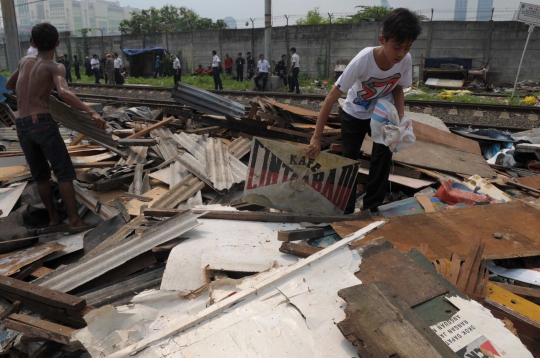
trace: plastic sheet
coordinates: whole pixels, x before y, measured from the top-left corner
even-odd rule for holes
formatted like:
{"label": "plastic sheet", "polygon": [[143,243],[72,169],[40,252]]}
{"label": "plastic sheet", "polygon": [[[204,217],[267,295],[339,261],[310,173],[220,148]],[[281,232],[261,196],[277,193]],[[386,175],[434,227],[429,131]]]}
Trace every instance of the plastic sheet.
{"label": "plastic sheet", "polygon": [[373,142],[386,145],[393,152],[397,152],[402,149],[412,146],[416,139],[413,130],[412,122],[407,116],[403,116],[400,120],[395,105],[384,99],[379,99],[376,105],[372,116],[371,125],[372,138]]}

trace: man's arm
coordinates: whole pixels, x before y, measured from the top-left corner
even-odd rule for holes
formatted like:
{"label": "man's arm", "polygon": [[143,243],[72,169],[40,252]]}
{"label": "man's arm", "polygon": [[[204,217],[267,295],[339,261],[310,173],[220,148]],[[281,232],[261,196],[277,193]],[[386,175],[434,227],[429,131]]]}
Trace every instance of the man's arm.
{"label": "man's arm", "polygon": [[9,90],[15,91],[16,89],[16,85],[18,78],[19,73],[19,69],[18,67],[10,77],[6,84],[6,89]]}
{"label": "man's arm", "polygon": [[400,119],[404,116],[404,96],[403,87],[400,85],[396,85],[396,86],[392,91],[394,102],[396,108]]}
{"label": "man's arm", "polygon": [[65,78],[66,69],[62,64],[58,64],[55,68],[53,72],[53,81],[57,90],[59,96],[64,102],[72,107],[90,114],[96,125],[99,129],[104,129],[106,125],[106,121],[96,112],[78,98],[74,93],[70,91]]}
{"label": "man's arm", "polygon": [[313,158],[317,156],[320,152],[321,148],[321,140],[325,125],[327,121],[332,108],[334,104],[341,96],[343,92],[334,85],[330,93],[326,97],[318,116],[314,133],[310,141],[309,148],[307,152],[307,156]]}

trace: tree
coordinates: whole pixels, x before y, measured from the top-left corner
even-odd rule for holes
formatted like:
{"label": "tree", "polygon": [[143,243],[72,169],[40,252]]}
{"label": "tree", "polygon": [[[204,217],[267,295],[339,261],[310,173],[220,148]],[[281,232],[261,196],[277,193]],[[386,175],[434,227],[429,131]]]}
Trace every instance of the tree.
{"label": "tree", "polygon": [[319,12],[319,8],[317,7],[316,6],[313,10],[309,10],[305,18],[301,18],[295,23],[298,25],[320,25],[329,24],[330,22],[329,18],[326,18],[322,16]]}
{"label": "tree", "polygon": [[153,34],[179,32],[197,30],[204,30],[226,28],[227,26],[222,20],[212,21],[212,19],[200,17],[196,12],[191,9],[184,7],[176,7],[172,5],[166,5],[160,9],[153,7],[147,10],[143,10],[139,13],[132,13],[131,19],[127,20],[123,20],[120,24],[120,30],[122,34]]}
{"label": "tree", "polygon": [[[336,23],[356,23],[368,21],[374,22],[378,22],[382,21],[385,16],[393,10],[393,8],[387,8],[383,6],[365,6],[361,5],[354,8],[360,8],[357,13],[344,18],[340,18],[336,20]],[[426,21],[430,19],[420,14],[416,13],[415,14],[420,21]]]}

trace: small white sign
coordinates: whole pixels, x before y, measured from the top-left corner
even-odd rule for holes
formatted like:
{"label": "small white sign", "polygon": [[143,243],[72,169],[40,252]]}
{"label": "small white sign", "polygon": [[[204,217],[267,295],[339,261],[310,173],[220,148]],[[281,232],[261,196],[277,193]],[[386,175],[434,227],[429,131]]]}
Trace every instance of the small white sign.
{"label": "small white sign", "polygon": [[520,3],[517,18],[518,21],[524,22],[532,24],[540,25],[540,5],[537,5],[525,3]]}

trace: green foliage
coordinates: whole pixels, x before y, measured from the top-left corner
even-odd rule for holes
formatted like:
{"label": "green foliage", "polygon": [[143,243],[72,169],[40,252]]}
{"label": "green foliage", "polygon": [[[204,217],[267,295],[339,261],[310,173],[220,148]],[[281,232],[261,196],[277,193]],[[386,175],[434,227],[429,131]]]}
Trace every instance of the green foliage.
{"label": "green foliage", "polygon": [[139,13],[132,13],[131,19],[121,21],[119,29],[122,34],[150,34],[171,33],[196,30],[220,29],[227,28],[226,23],[222,20],[213,21],[212,19],[200,17],[195,11],[186,7],[176,7],[172,5],[166,5],[159,9],[153,7],[143,10]]}
{"label": "green foliage", "polygon": [[[367,6],[362,5],[354,7],[359,9],[356,14],[348,16],[344,18],[340,18],[335,21],[335,23],[342,23],[340,24],[349,23],[372,22],[378,22],[382,21],[385,16],[393,10],[393,8],[387,8],[383,6]],[[430,19],[420,14],[415,13],[417,17],[420,21],[426,21]]]}
{"label": "green foliage", "polygon": [[320,8],[316,7],[312,10],[309,10],[305,18],[301,18],[295,23],[298,25],[321,25],[328,24],[330,23],[330,19],[325,17],[319,13],[319,9]]}
{"label": "green foliage", "polygon": [[84,56],[90,56],[89,53],[88,37],[88,33],[92,31],[92,28],[83,28],[81,29],[76,31],[80,32],[83,39],[83,48]]}

